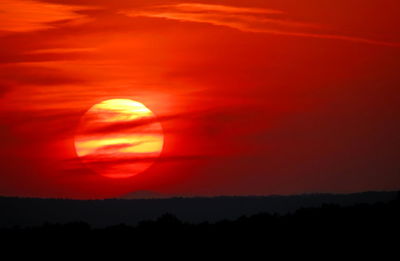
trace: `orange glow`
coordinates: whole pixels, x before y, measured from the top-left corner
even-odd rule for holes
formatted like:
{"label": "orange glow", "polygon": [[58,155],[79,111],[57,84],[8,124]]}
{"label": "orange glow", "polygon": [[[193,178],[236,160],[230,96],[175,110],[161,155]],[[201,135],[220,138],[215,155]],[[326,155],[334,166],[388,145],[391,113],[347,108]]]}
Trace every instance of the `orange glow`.
{"label": "orange glow", "polygon": [[0,31],[5,31],[24,32],[40,30],[52,28],[51,22],[74,20],[85,21],[86,17],[78,12],[84,10],[96,9],[91,7],[56,4],[52,4],[43,2],[27,0],[20,1],[10,0],[2,0],[0,3]]}
{"label": "orange glow", "polygon": [[78,131],[75,137],[75,144],[76,152],[82,162],[97,173],[110,178],[125,178],[134,176],[144,171],[150,167],[159,156],[163,147],[163,133],[161,125],[156,119],[154,114],[145,106],[141,103],[127,99],[111,99],[96,104],[89,109],[82,118]]}
{"label": "orange glow", "polygon": [[196,1],[178,0],[0,0],[0,138],[2,142],[1,157],[0,196],[92,199],[117,198],[133,191],[153,191],[161,194],[189,196],[286,194],[330,192],[355,192],[373,190],[398,190],[400,186],[398,151],[400,127],[400,73],[399,0],[306,0],[253,0]]}

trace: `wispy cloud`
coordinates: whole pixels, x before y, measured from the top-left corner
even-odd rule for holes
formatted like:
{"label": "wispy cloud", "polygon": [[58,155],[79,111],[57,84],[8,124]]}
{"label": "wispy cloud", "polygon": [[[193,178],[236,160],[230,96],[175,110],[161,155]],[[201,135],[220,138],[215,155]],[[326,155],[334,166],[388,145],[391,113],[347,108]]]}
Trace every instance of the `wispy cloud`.
{"label": "wispy cloud", "polygon": [[26,53],[31,54],[61,54],[80,53],[84,53],[93,52],[97,50],[96,48],[51,48],[49,49],[39,49],[28,52]]}
{"label": "wispy cloud", "polygon": [[291,36],[296,37],[304,37],[322,39],[328,39],[348,41],[368,44],[390,46],[400,47],[400,43],[383,41],[348,35],[326,33],[320,25],[291,20],[283,11],[271,9],[259,8],[240,7],[223,5],[202,4],[194,3],[181,3],[183,4],[159,5],[140,10],[135,9],[131,10],[119,11],[121,13],[131,17],[141,17],[160,18],[185,22],[205,23],[220,26],[224,26],[245,32],[262,33]]}
{"label": "wispy cloud", "polygon": [[[120,133],[129,132],[136,128],[142,127],[149,126],[156,123],[166,121],[178,119],[182,117],[182,115],[165,115],[167,116],[151,117],[145,117],[129,121],[121,122],[111,122],[100,127],[94,127],[85,129],[84,134],[87,135],[100,135],[105,134]],[[151,133],[151,130],[141,130],[140,133]]]}
{"label": "wispy cloud", "polygon": [[22,32],[26,32],[47,29],[53,28],[55,26],[51,23],[62,21],[79,20],[84,20],[88,18],[84,15],[77,12],[94,8],[92,7],[68,5],[54,4],[30,0],[0,0],[0,31]]}
{"label": "wispy cloud", "polygon": [[162,7],[168,8],[173,7],[178,10],[189,12],[212,11],[214,11],[224,13],[241,13],[264,14],[282,14],[283,12],[279,10],[262,8],[243,7],[239,7],[222,5],[209,4],[195,3],[179,3],[181,4],[159,6]]}
{"label": "wispy cloud", "polygon": [[173,155],[151,156],[142,156],[132,155],[129,157],[113,157],[115,158],[96,156],[91,155],[78,158],[76,157],[65,160],[67,171],[77,170],[81,170],[84,168],[82,163],[89,164],[96,167],[104,169],[112,167],[130,164],[151,163],[155,161],[162,163],[176,162],[189,161],[194,161],[209,160],[215,158],[215,155]]}
{"label": "wispy cloud", "polygon": [[115,165],[127,163],[129,164],[133,163],[144,162],[152,162],[156,160],[163,162],[175,161],[190,160],[197,160],[208,159],[212,157],[208,155],[180,155],[160,156],[162,157],[157,156],[139,157],[133,154],[131,157],[123,158],[124,157],[118,158],[111,158],[107,157],[103,158],[100,156],[91,156],[81,157],[80,160],[87,163],[103,165]]}

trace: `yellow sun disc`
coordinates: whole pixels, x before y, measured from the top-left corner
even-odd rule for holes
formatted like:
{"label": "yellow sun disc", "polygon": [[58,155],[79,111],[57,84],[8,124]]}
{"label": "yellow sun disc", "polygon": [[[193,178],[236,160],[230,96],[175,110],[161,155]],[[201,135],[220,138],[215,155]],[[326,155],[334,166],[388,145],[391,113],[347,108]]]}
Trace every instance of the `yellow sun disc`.
{"label": "yellow sun disc", "polygon": [[148,169],[156,160],[160,156],[163,146],[164,138],[161,125],[154,114],[144,104],[128,99],[109,99],[94,105],[83,115],[75,137],[75,145],[76,153],[83,163],[97,173],[106,177],[115,178],[125,178],[134,176]]}

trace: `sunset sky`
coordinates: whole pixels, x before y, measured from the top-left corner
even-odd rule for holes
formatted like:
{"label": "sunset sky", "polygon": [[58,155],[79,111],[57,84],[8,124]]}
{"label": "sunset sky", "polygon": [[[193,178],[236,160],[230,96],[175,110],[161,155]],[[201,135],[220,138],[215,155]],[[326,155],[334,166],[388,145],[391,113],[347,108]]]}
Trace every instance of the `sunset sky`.
{"label": "sunset sky", "polygon": [[[400,190],[400,21],[398,0],[228,0],[215,1],[116,0],[0,0],[0,120],[1,154],[0,196],[47,197],[86,199],[116,197],[139,190],[153,191],[161,194],[190,196],[291,194],[325,192],[345,193],[372,190]],[[127,178],[115,179],[100,175],[79,158],[74,145],[83,116],[93,106],[109,99],[130,99],[144,104],[157,118],[163,129],[163,150],[153,165],[140,174]]]}

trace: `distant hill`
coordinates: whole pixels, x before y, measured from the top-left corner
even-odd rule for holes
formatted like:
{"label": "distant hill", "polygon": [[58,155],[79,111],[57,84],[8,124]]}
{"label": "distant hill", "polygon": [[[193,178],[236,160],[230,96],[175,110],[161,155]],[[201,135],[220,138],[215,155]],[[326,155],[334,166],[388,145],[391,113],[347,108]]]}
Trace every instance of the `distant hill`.
{"label": "distant hill", "polygon": [[118,198],[121,199],[159,199],[168,198],[172,198],[175,196],[156,193],[156,192],[141,190],[143,191],[135,191],[124,195]]}
{"label": "distant hill", "polygon": [[[74,200],[52,199],[16,198],[0,197],[0,208],[2,213],[0,217],[0,227],[23,226],[34,226],[41,225],[46,222],[53,223],[65,223],[77,221],[83,221],[95,227],[104,227],[123,223],[129,225],[136,225],[139,221],[155,219],[167,213],[173,214],[181,220],[196,223],[207,221],[213,222],[225,219],[235,219],[244,215],[253,215],[262,212],[284,214],[308,207],[318,207],[324,204],[336,204],[342,206],[349,206],[357,204],[370,204],[378,202],[385,202],[396,199],[398,192],[365,192],[353,194],[312,194],[292,196],[245,197],[175,198],[119,199],[95,200]],[[143,196],[154,197],[153,193],[135,193],[133,197]]]}

